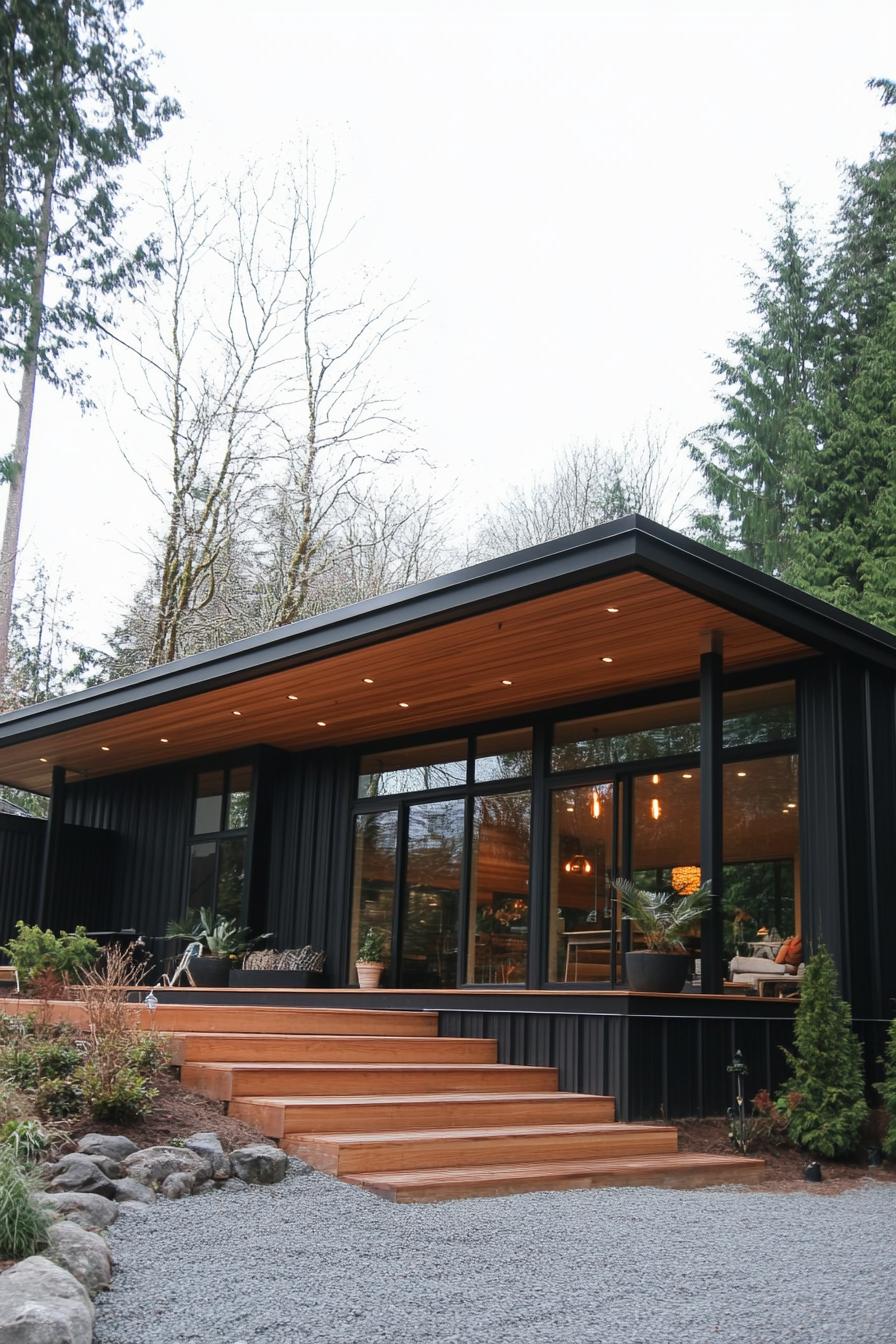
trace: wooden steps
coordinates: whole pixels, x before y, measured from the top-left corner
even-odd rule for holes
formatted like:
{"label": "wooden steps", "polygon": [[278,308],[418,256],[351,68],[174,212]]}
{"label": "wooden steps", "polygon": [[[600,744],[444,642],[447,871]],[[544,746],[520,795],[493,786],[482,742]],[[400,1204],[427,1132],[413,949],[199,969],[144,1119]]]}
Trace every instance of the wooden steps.
{"label": "wooden steps", "polygon": [[546,1123],[581,1123],[613,1121],[615,1108],[613,1098],[553,1091],[549,1092],[472,1094],[398,1094],[391,1096],[350,1096],[325,1098],[267,1097],[244,1097],[230,1102],[229,1113],[259,1129],[270,1137],[280,1139],[292,1134],[339,1133],[431,1129],[459,1126],[463,1128]]}
{"label": "wooden steps", "polygon": [[615,1186],[646,1185],[679,1188],[697,1188],[717,1184],[755,1182],[762,1179],[765,1164],[758,1159],[687,1153],[666,1154],[499,1165],[410,1171],[368,1172],[345,1175],[343,1179],[387,1199],[404,1204],[540,1191]]}
{"label": "wooden steps", "polygon": [[340,1176],[349,1173],[424,1169],[561,1160],[569,1158],[596,1158],[623,1155],[673,1153],[677,1151],[677,1132],[673,1126],[598,1124],[503,1126],[474,1129],[459,1128],[355,1134],[333,1134],[289,1135],[281,1142],[286,1151],[329,1173]]}
{"label": "wooden steps", "polygon": [[182,1066],[181,1076],[184,1086],[211,1098],[228,1101],[240,1096],[289,1095],[293,1096],[366,1095],[396,1094],[408,1089],[418,1093],[483,1092],[512,1090],[541,1091],[557,1090],[557,1071],[552,1068],[490,1064],[350,1063],[270,1064],[229,1063],[191,1063]]}
{"label": "wooden steps", "polygon": [[193,1032],[173,1034],[168,1041],[172,1063],[179,1065],[187,1063],[368,1063],[374,1050],[378,1063],[497,1063],[496,1041],[473,1038],[372,1036]]}

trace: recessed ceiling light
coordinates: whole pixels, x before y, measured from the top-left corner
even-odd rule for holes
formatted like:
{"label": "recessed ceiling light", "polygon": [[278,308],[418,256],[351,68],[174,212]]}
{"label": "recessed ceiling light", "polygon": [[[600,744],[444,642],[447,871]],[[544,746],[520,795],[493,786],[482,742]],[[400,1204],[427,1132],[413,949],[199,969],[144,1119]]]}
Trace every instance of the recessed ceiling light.
{"label": "recessed ceiling light", "polygon": [[785,807],[785,808],[782,809],[783,814],[787,815],[789,810],[789,809]]}
{"label": "recessed ceiling light", "polygon": [[365,677],[362,679],[365,684],[371,685],[374,684],[374,679],[369,677]]}
{"label": "recessed ceiling light", "polygon": [[102,746],[101,745],[100,750],[104,752],[109,752],[111,749],[107,746]]}
{"label": "recessed ceiling light", "polygon": [[48,758],[43,757],[39,758],[39,759],[41,763],[48,763]]}
{"label": "recessed ceiling light", "polygon": [[738,770],[737,775],[740,779],[746,777],[747,773],[746,771],[739,771]]}
{"label": "recessed ceiling light", "polygon": [[609,656],[602,656],[602,662],[609,664],[613,662],[613,658]]}
{"label": "recessed ceiling light", "polygon": [[323,727],[327,725],[326,721],[319,720],[318,722],[317,720],[317,726]]}
{"label": "recessed ceiling light", "polygon": [[573,813],[575,809],[574,805],[570,804],[568,804],[566,808],[567,812]]}
{"label": "recessed ceiling light", "polygon": [[794,801],[794,803],[789,803],[787,806],[788,810],[793,810],[797,808],[797,805]]}
{"label": "recessed ceiling light", "polygon": [[409,708],[409,703],[402,701],[398,702],[398,706],[404,709]]}
{"label": "recessed ceiling light", "polygon": [[692,773],[683,773],[681,778],[689,780],[693,778],[693,777]]}
{"label": "recessed ceiling light", "polygon": [[291,693],[287,695],[287,699],[291,701],[296,701],[300,698],[296,695]]}
{"label": "recessed ceiling light", "polygon": [[241,717],[241,711],[237,710],[233,710],[232,712],[233,716],[240,717]]}
{"label": "recessed ceiling light", "polygon": [[502,685],[506,686],[510,686],[513,684],[511,679],[502,679]]}
{"label": "recessed ceiling light", "polygon": [[608,613],[615,614],[619,613],[619,608],[614,606],[610,606],[606,609]]}
{"label": "recessed ceiling light", "polygon": [[170,741],[167,737],[163,737],[159,739],[161,743],[166,744]]}

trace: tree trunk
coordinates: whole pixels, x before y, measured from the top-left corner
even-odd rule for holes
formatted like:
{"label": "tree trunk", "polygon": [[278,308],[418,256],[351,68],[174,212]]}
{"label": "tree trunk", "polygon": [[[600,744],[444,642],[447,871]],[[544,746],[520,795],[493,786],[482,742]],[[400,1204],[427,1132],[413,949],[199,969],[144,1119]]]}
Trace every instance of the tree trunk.
{"label": "tree trunk", "polygon": [[32,279],[29,309],[29,323],[24,353],[15,442],[0,557],[0,680],[6,681],[9,668],[9,645],[24,490],[35,395],[50,233],[53,189],[58,159],[58,148],[48,162],[45,170],[34,272]]}

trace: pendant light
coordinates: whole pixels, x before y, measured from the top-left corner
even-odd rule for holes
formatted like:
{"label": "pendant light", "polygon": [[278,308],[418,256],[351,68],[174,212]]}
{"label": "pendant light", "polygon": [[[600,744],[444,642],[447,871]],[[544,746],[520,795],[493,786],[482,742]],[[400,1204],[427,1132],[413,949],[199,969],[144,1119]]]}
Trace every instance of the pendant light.
{"label": "pendant light", "polygon": [[564,865],[564,871],[569,874],[579,874],[590,875],[592,871],[592,864],[585,854],[577,853],[571,856]]}
{"label": "pendant light", "polygon": [[591,804],[591,814],[594,820],[598,820],[601,815],[601,803],[598,789],[596,787],[592,789]]}

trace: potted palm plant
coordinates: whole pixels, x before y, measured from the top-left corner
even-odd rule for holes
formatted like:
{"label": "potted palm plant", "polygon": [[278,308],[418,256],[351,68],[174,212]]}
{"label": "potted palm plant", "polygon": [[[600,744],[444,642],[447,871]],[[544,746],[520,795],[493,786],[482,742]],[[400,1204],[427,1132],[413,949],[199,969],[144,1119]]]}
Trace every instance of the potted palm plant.
{"label": "potted palm plant", "polygon": [[228,985],[230,971],[253,946],[273,936],[268,934],[253,938],[248,928],[240,928],[235,919],[213,914],[210,908],[202,907],[198,915],[191,910],[183,920],[170,922],[166,929],[166,937],[201,943],[205,953],[190,962],[190,972],[196,987],[224,987]]}
{"label": "potted palm plant", "polygon": [[378,987],[384,967],[383,956],[386,943],[386,934],[380,929],[370,926],[366,929],[359,947],[355,964],[359,987],[363,989],[373,989]]}
{"label": "potted palm plant", "polygon": [[628,879],[620,878],[613,883],[621,897],[624,918],[631,920],[639,929],[646,945],[644,950],[630,951],[625,954],[626,976],[629,987],[637,991],[660,993],[679,993],[684,986],[690,963],[690,958],[682,941],[709,911],[712,903],[710,884],[704,883],[691,893],[683,894],[673,891],[654,892],[641,888]]}

